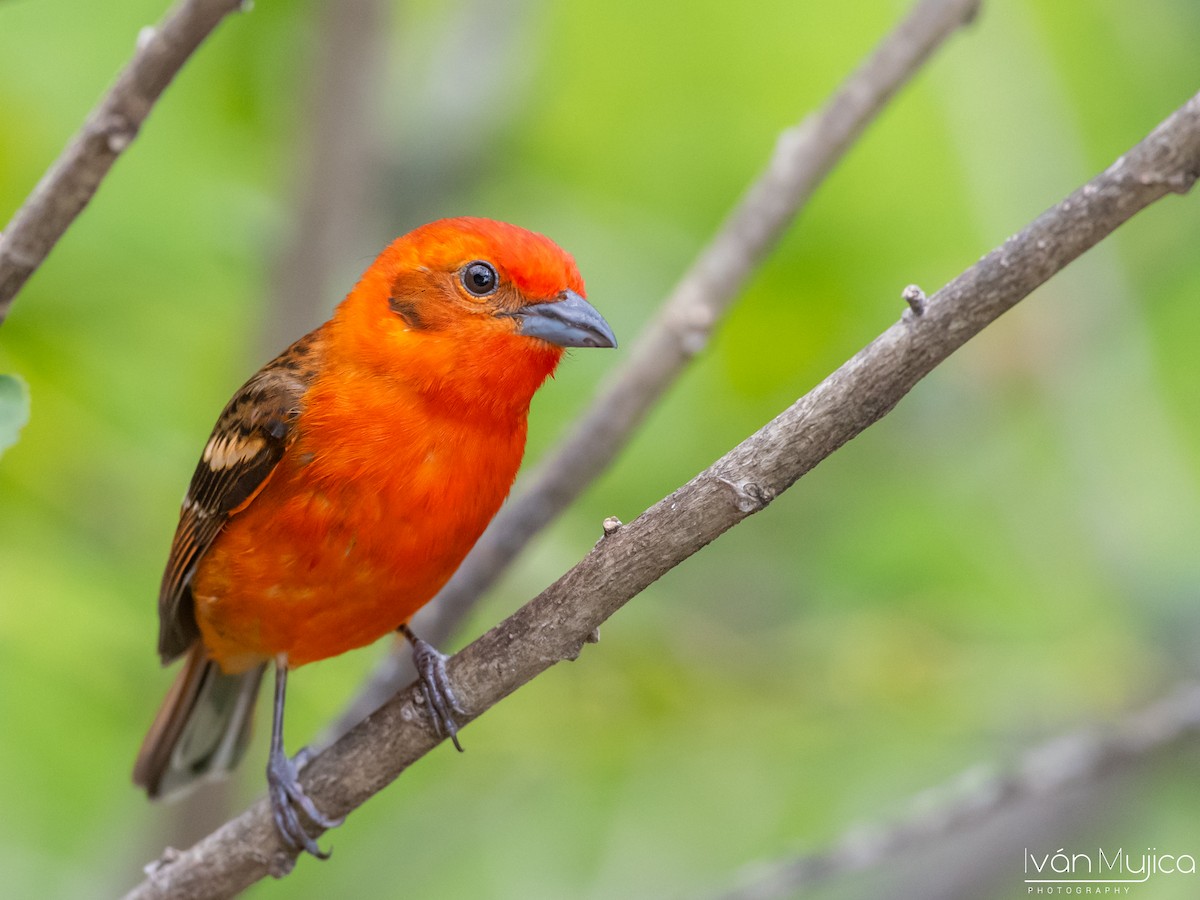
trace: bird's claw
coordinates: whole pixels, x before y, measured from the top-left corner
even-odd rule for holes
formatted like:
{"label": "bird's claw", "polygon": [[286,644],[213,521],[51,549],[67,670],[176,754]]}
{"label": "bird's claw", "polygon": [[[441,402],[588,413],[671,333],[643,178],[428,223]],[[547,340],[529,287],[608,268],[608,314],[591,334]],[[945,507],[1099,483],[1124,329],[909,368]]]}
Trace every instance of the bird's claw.
{"label": "bird's claw", "polygon": [[[308,834],[298,815],[302,813],[313,823],[326,830],[339,826],[343,821],[343,817],[329,817],[320,812],[304,791],[297,778],[297,765],[282,752],[272,752],[267,766],[268,793],[275,825],[285,845],[294,853],[307,852],[320,859],[327,859],[330,852],[322,851],[314,838]],[[302,766],[307,758],[299,760]]]}
{"label": "bird's claw", "polygon": [[448,658],[427,642],[407,633],[413,648],[413,661],[419,677],[419,685],[436,734],[441,738],[448,737],[460,753],[463,749],[457,737],[458,729],[454,714],[465,715],[451,684],[446,669]]}
{"label": "bird's claw", "polygon": [[300,749],[292,758],[292,764],[297,775],[302,772],[312,759],[312,754],[309,747],[305,746]]}

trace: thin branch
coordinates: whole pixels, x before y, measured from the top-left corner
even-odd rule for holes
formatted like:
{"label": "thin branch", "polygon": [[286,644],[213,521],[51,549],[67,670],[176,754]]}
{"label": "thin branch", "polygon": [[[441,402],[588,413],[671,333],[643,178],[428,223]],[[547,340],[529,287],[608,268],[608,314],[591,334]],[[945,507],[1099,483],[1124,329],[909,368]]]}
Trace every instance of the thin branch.
{"label": "thin branch", "polygon": [[316,34],[306,87],[309,98],[305,106],[301,181],[287,242],[275,263],[263,349],[272,355],[327,317],[335,281],[342,276],[338,261],[360,259],[364,245],[373,246],[381,213],[378,202],[382,158],[376,102],[387,53],[391,6],[386,0],[323,0],[316,8]]}
{"label": "thin branch", "polygon": [[[767,169],[754,182],[676,286],[608,386],[555,450],[528,475],[523,492],[503,508],[459,569],[430,605],[421,623],[421,634],[436,644],[444,643],[481,597],[541,530],[559,516],[612,462],[644,418],[706,343],[744,285],[827,175],[874,118],[949,36],[973,19],[982,0],[921,0],[818,112],[781,134]],[[341,735],[413,678],[406,652],[388,655],[330,731]]]}
{"label": "thin branch", "polygon": [[[1200,97],[1199,93],[1114,164],[930,297],[920,316],[909,309],[900,320],[784,412],[701,473],[626,526],[611,525],[595,548],[578,564],[528,604],[452,658],[447,667],[470,721],[559,661],[576,658],[598,627],[633,596],[737,523],[760,510],[828,455],[888,413],[919,380],[979,331],[1146,206],[1172,192],[1185,193],[1200,175]],[[315,759],[301,774],[304,788],[326,814],[338,816],[357,808],[438,743],[422,713],[417,691],[410,685]],[[169,853],[129,898],[195,898],[227,896],[270,873],[286,873],[293,860],[280,844],[265,799],[187,851]]]}
{"label": "thin branch", "polygon": [[0,324],[4,321],[16,295],[89,201],[119,155],[131,144],[155,102],[193,52],[226,15],[240,7],[242,0],[183,0],[156,26],[148,26],[139,33],[134,56],[61,154],[17,212],[0,237]]}
{"label": "thin branch", "polygon": [[910,860],[918,853],[938,846],[967,829],[977,828],[994,820],[1000,814],[1026,803],[1049,804],[1117,772],[1146,762],[1200,735],[1200,683],[1190,682],[1177,685],[1160,699],[1125,716],[1107,730],[1087,729],[1055,738],[1025,753],[1007,773],[975,767],[953,782],[912,799],[909,815],[883,826],[854,828],[824,850],[770,866],[723,896],[721,900],[768,900],[794,896],[806,889],[901,858]]}

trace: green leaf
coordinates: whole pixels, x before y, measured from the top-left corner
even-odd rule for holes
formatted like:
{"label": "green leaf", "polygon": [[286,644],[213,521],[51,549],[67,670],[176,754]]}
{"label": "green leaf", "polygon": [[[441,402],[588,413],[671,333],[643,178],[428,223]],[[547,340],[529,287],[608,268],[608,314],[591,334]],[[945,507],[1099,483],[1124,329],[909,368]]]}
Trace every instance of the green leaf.
{"label": "green leaf", "polygon": [[30,410],[30,399],[27,385],[19,376],[8,374],[0,374],[0,456],[8,448],[16,443],[20,430],[28,422]]}

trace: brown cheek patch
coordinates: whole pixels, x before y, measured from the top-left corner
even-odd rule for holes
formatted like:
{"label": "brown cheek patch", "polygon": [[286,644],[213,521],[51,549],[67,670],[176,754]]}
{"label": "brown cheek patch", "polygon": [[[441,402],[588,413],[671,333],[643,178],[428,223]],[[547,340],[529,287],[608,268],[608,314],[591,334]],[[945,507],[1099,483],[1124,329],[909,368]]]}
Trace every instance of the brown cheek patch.
{"label": "brown cheek patch", "polygon": [[389,307],[404,320],[409,327],[415,330],[424,330],[430,325],[419,312],[415,303],[409,299],[394,296],[389,299]]}

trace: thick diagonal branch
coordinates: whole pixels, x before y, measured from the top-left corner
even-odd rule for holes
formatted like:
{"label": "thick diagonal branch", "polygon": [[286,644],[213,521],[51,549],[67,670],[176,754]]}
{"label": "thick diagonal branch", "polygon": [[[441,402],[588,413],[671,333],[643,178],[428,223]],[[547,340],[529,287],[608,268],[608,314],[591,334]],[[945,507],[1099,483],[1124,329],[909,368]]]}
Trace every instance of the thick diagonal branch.
{"label": "thick diagonal branch", "polygon": [[[1171,192],[1185,193],[1200,175],[1200,93],[1110,167],[1003,244],[898,321],[788,409],[697,476],[629,523],[607,534],[582,561],[524,607],[453,657],[448,668],[469,721],[559,661],[575,658],[596,628],[640,591],[733,526],[766,505],[834,451],[888,413],[918,381],[991,322],[1142,209]],[[302,774],[305,790],[325,813],[336,816],[354,810],[437,744],[420,709],[417,692],[410,686],[315,759]],[[279,843],[266,803],[262,801],[190,849],[173,855],[128,896],[132,898],[194,898],[226,896],[283,867],[290,859]]]}
{"label": "thick diagonal branch", "polygon": [[[973,18],[981,0],[921,0],[817,113],[782,134],[767,169],[753,183],[676,286],[605,389],[562,442],[529,475],[520,494],[502,509],[447,585],[431,603],[421,631],[435,644],[443,644],[479,599],[541,530],[558,517],[613,461],[645,417],[706,343],[742,288],[826,176],[875,117],[949,36]],[[336,737],[371,712],[413,677],[404,652],[385,659],[332,730]]]}
{"label": "thick diagonal branch", "polygon": [[17,212],[0,237],[0,324],[4,321],[16,295],[92,197],[118,156],[130,145],[157,99],[194,51],[227,14],[240,7],[242,0],[182,0],[158,25],[145,28],[138,37],[135,54],[80,129]]}

